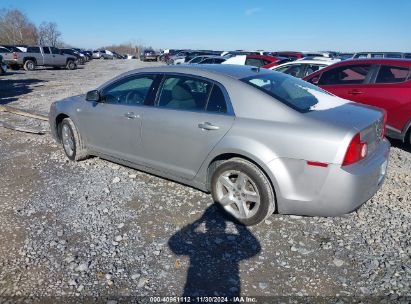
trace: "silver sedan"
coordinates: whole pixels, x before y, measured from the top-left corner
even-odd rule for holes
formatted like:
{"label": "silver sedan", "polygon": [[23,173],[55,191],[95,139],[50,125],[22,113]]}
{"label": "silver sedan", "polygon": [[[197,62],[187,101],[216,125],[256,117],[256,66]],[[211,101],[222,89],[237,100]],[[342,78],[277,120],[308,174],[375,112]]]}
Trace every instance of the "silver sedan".
{"label": "silver sedan", "polygon": [[196,66],[167,66],[139,69],[122,74],[84,95],[70,97],[52,104],[49,117],[53,137],[61,143],[68,158],[77,161],[93,155],[174,180],[211,193],[213,198],[236,220],[246,225],[255,225],[274,213],[325,216],[336,216],[355,210],[374,195],[384,180],[390,145],[384,137],[385,116],[383,111],[336,97],[311,84],[284,74],[248,66],[216,65]]}

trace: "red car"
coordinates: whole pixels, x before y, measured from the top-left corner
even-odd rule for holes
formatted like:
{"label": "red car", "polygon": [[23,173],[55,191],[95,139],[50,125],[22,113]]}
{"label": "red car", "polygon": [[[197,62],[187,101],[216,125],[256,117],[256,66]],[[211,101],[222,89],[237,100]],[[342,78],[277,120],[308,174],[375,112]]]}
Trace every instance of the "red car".
{"label": "red car", "polygon": [[303,79],[311,83],[315,84],[339,97],[360,103],[378,107],[384,109],[387,113],[387,136],[393,138],[399,139],[411,146],[411,60],[401,59],[355,59],[340,62],[327,67],[307,76]]}
{"label": "red car", "polygon": [[269,56],[259,55],[247,55],[246,58],[245,65],[249,65],[258,67],[267,68],[267,69],[278,65],[290,61],[286,58]]}

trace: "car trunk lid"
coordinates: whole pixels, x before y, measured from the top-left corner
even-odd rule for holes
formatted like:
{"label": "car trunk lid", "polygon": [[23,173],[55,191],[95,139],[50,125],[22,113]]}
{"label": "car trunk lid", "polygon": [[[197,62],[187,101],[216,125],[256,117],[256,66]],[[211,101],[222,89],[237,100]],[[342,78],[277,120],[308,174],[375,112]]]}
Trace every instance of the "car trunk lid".
{"label": "car trunk lid", "polygon": [[348,130],[355,128],[360,134],[361,140],[367,142],[368,146],[368,155],[371,155],[376,149],[382,138],[384,123],[384,112],[378,108],[357,104],[353,102],[348,102],[346,103],[342,103],[337,107],[320,110],[314,110],[305,114],[312,118],[329,124],[336,125],[346,128]]}

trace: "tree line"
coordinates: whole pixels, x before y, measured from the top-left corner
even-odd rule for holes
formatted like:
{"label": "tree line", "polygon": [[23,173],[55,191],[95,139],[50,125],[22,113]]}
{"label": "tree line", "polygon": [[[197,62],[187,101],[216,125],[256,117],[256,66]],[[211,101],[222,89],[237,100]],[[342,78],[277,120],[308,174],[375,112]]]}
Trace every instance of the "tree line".
{"label": "tree line", "polygon": [[56,23],[54,22],[43,22],[38,26],[31,22],[27,16],[22,12],[16,9],[9,10],[3,8],[0,12],[0,43],[6,45],[29,45],[38,44],[58,47],[64,45],[61,39],[61,34]]}
{"label": "tree line", "polygon": [[[0,9],[0,45],[44,45],[58,47],[72,47],[61,40],[61,33],[58,29],[57,23],[53,22],[43,22],[37,27],[25,14],[19,10],[15,9]],[[140,51],[146,48],[142,45],[135,43],[129,42],[116,45],[111,45],[100,48],[116,52],[120,54],[129,54],[138,55]]]}

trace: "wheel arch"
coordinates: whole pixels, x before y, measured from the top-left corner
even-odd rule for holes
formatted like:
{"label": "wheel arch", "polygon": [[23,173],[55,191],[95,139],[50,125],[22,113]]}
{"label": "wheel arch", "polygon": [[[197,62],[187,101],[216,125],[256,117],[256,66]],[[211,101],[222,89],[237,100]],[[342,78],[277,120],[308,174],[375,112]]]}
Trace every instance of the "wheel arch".
{"label": "wheel arch", "polygon": [[[220,163],[230,159],[236,158],[240,158],[248,161],[258,167],[261,171],[267,178],[271,185],[275,200],[277,200],[277,196],[278,184],[274,176],[270,174],[268,168],[263,161],[254,156],[252,156],[247,153],[242,153],[237,151],[235,152],[224,152],[215,156],[207,163],[206,180],[206,187],[207,191],[211,191],[211,181],[212,175]],[[277,213],[278,208],[276,208]]]}
{"label": "wheel arch", "polygon": [[32,60],[36,65],[37,63],[37,61],[35,57],[24,57],[23,61],[23,65],[27,60]]}
{"label": "wheel arch", "polygon": [[55,119],[55,126],[56,138],[60,143],[61,141],[61,131],[60,133],[61,125],[62,121],[66,118],[70,118],[70,116],[64,113],[61,113],[57,115]]}

